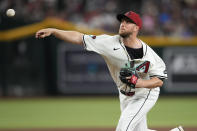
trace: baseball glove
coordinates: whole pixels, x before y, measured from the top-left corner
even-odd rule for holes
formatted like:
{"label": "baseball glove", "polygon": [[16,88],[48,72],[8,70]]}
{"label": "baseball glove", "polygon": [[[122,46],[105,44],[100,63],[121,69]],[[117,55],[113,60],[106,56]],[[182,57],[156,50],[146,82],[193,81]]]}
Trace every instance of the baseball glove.
{"label": "baseball glove", "polygon": [[135,88],[135,86],[139,77],[137,73],[135,68],[125,67],[123,68],[121,68],[120,72],[120,76],[119,77],[122,82],[126,84],[131,88]]}

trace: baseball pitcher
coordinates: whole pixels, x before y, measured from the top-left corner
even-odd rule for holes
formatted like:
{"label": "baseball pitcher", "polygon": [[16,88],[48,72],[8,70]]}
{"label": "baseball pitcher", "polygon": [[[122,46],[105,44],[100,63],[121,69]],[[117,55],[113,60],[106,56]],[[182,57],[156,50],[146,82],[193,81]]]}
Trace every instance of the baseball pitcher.
{"label": "baseball pitcher", "polygon": [[98,36],[82,34],[82,33],[74,31],[66,31],[50,28],[39,30],[36,34],[36,38],[43,38],[52,35],[60,39],[70,43],[83,45],[86,51],[93,51],[101,55],[104,59],[107,65],[111,75],[118,89],[120,102],[121,114],[116,130],[117,131],[148,131],[147,122],[146,118],[147,114],[150,110],[155,104],[159,96],[160,88],[163,84],[163,80],[167,78],[166,67],[164,63],[160,57],[144,42],[137,37],[138,33],[142,27],[142,22],[140,17],[136,12],[130,11],[124,14],[118,14],[117,18],[120,22],[119,34],[113,36],[105,35],[100,35]]}

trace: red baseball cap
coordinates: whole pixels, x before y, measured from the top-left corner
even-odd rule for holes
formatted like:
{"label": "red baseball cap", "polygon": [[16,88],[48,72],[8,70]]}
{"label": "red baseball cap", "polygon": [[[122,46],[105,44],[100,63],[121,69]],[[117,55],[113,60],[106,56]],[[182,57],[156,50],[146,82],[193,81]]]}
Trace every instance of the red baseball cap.
{"label": "red baseball cap", "polygon": [[124,17],[125,19],[125,17],[131,20],[131,22],[135,23],[138,27],[139,25],[139,29],[143,28],[142,27],[142,21],[139,15],[136,13],[132,11],[128,11],[130,12],[126,12],[125,14],[119,14],[118,13],[117,18],[120,22]]}

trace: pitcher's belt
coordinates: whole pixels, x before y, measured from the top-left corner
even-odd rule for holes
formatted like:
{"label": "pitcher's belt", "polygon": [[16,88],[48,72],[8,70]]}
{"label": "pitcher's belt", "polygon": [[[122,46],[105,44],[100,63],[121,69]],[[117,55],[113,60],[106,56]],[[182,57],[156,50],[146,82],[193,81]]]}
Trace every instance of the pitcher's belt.
{"label": "pitcher's belt", "polygon": [[126,92],[122,90],[120,90],[121,93],[127,96],[132,96],[136,93],[134,92]]}

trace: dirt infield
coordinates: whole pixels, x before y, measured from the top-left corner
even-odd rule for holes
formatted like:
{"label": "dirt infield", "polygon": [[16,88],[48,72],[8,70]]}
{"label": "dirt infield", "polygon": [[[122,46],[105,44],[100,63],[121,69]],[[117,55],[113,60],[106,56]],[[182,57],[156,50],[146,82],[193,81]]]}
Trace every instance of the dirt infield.
{"label": "dirt infield", "polygon": [[[52,129],[0,129],[0,131],[115,131],[115,129],[113,128],[86,128],[76,129],[62,128],[54,129],[56,128]],[[150,128],[158,131],[168,131],[173,128]],[[184,130],[187,131],[197,131],[197,127],[185,127]]]}

